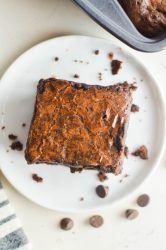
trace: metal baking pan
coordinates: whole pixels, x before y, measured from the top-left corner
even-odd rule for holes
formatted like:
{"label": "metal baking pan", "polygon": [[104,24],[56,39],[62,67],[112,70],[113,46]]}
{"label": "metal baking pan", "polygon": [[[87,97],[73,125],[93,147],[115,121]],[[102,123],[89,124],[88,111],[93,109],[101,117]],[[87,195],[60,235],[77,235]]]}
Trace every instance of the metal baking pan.
{"label": "metal baking pan", "polygon": [[117,0],[74,0],[75,4],[76,3],[84,10],[98,23],[109,32],[128,45],[133,48],[140,51],[147,52],[154,52],[162,50],[166,48],[166,32],[162,33],[157,36],[153,38],[148,38],[144,36],[138,31],[130,20],[125,12]]}

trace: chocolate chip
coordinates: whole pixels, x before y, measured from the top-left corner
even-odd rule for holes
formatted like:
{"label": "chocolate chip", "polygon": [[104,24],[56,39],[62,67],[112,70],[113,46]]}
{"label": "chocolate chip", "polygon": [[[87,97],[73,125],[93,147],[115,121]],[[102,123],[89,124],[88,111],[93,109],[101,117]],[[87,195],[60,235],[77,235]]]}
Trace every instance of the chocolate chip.
{"label": "chocolate chip", "polygon": [[32,179],[37,182],[40,183],[38,182],[43,182],[43,178],[39,176],[37,175],[39,174],[33,173],[32,175]]}
{"label": "chocolate chip", "polygon": [[132,220],[136,218],[139,214],[139,212],[135,209],[129,209],[125,211],[125,215],[127,219]]}
{"label": "chocolate chip", "polygon": [[112,72],[113,75],[118,74],[119,71],[121,67],[122,63],[121,61],[117,60],[112,60],[111,64],[111,68]]}
{"label": "chocolate chip", "polygon": [[9,134],[8,137],[10,140],[16,140],[17,138],[17,136],[13,134]]}
{"label": "chocolate chip", "polygon": [[148,205],[150,201],[150,197],[146,194],[143,194],[139,196],[137,200],[137,204],[141,207],[144,207]]}
{"label": "chocolate chip", "polygon": [[23,122],[22,127],[25,127],[26,125],[26,123],[24,123]]}
{"label": "chocolate chip", "polygon": [[132,104],[131,108],[131,112],[135,112],[133,113],[138,112],[139,112],[140,109],[138,105],[134,104]]}
{"label": "chocolate chip", "polygon": [[10,146],[12,150],[15,150],[22,151],[23,147],[23,144],[19,141],[15,141],[17,142],[13,142]]}
{"label": "chocolate chip", "polygon": [[100,181],[103,182],[108,179],[108,176],[105,174],[107,173],[105,173],[101,171],[97,174]]}
{"label": "chocolate chip", "polygon": [[105,198],[108,194],[109,188],[108,186],[99,185],[96,187],[96,191],[97,195],[101,198]]}
{"label": "chocolate chip", "polygon": [[78,74],[74,74],[74,78],[79,78],[80,76]]}
{"label": "chocolate chip", "polygon": [[126,145],[124,149],[124,154],[127,159],[128,159],[129,151],[128,147]]}
{"label": "chocolate chip", "polygon": [[95,50],[94,53],[97,55],[99,55],[99,50]]}
{"label": "chocolate chip", "polygon": [[1,129],[4,130],[5,128],[5,126],[2,126]]}
{"label": "chocolate chip", "polygon": [[104,220],[102,216],[98,215],[93,215],[95,216],[90,217],[89,222],[90,225],[96,228],[98,228],[102,226],[104,222]]}
{"label": "chocolate chip", "polygon": [[55,57],[55,61],[59,61],[59,58],[57,57]]}
{"label": "chocolate chip", "polygon": [[138,156],[142,159],[147,160],[148,158],[148,151],[145,145],[141,145],[143,146],[140,146],[137,150],[132,153],[133,156]]}
{"label": "chocolate chip", "polygon": [[60,221],[60,225],[61,229],[62,229],[67,231],[73,228],[74,224],[73,220],[69,218],[64,218]]}

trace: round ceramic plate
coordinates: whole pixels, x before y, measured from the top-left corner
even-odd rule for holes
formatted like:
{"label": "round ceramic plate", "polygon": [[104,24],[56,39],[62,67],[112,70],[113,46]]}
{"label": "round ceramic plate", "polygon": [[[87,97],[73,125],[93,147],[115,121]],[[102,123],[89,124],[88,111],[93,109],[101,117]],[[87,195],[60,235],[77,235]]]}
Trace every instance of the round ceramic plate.
{"label": "round ceramic plate", "polygon": [[[36,203],[48,208],[61,211],[80,211],[99,208],[107,205],[111,205],[133,191],[147,178],[157,165],[162,154],[165,135],[165,116],[163,103],[159,89],[155,81],[145,68],[138,60],[106,40],[91,37],[77,36],[67,36],[53,39],[41,43],[29,50],[17,59],[7,71],[3,77],[0,84],[0,126],[6,128],[0,130],[0,162],[2,171],[6,177],[15,188],[25,196]],[[17,135],[19,140],[23,143],[25,149],[28,132],[33,114],[37,82],[42,78],[54,77],[62,79],[75,80],[82,82],[92,84],[106,85],[115,84],[126,80],[130,83],[137,81],[138,89],[134,95],[134,103],[140,107],[139,113],[131,113],[130,121],[126,143],[131,153],[143,143],[148,147],[149,159],[145,160],[129,155],[129,159],[125,159],[122,175],[116,176],[112,174],[108,174],[109,179],[104,183],[110,187],[110,191],[106,199],[99,198],[95,192],[95,187],[100,183],[98,179],[96,171],[88,170],[81,173],[71,174],[69,168],[61,165],[52,166],[43,164],[35,165],[28,165],[24,157],[24,151],[14,151],[10,149],[11,142],[7,136],[12,133]],[[114,58],[123,62],[122,67],[117,75],[112,75],[110,67],[110,59],[107,57],[110,52],[114,54]],[[43,183],[36,183],[31,177],[32,173],[36,173],[43,178]],[[78,74],[80,79],[74,79],[73,74]],[[98,56],[93,52],[96,50],[100,50]],[[102,73],[102,80],[99,79],[99,73]],[[25,128],[21,125],[26,122]],[[56,56],[59,60],[55,61]]]}

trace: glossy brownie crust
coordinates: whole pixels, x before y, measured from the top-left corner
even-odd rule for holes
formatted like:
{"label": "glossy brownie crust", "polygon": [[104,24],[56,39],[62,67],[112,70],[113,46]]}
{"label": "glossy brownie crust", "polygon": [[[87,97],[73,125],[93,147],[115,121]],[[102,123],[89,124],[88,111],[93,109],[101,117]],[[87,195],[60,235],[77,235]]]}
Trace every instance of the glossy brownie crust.
{"label": "glossy brownie crust", "polygon": [[107,172],[112,172],[118,175],[121,170],[124,157],[125,138],[127,130],[128,120],[132,102],[132,92],[136,87],[127,83],[106,87],[95,85],[88,85],[50,78],[46,80],[40,80],[37,89],[35,109],[29,133],[25,155],[26,159],[29,164],[35,163],[62,164],[69,166],[75,171],[79,171],[83,169],[98,169]]}
{"label": "glossy brownie crust", "polygon": [[128,15],[129,17],[140,32],[149,37],[156,35],[162,31],[166,30],[166,0],[118,0]]}

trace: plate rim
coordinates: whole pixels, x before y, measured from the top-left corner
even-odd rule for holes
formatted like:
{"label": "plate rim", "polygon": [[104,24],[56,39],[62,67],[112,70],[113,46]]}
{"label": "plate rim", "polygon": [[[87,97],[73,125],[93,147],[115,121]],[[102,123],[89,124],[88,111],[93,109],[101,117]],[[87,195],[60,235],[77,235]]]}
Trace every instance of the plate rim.
{"label": "plate rim", "polygon": [[[163,136],[160,143],[160,148],[157,156],[156,157],[151,169],[138,185],[129,192],[127,193],[122,197],[112,202],[108,202],[108,203],[95,206],[91,208],[70,209],[64,209],[54,208],[44,205],[46,204],[38,203],[37,201],[23,193],[21,190],[16,187],[15,187],[14,183],[10,177],[9,179],[5,172],[1,167],[3,164],[1,161],[1,156],[0,158],[0,169],[3,175],[15,190],[25,197],[27,199],[35,204],[53,211],[65,213],[83,213],[92,211],[102,209],[102,210],[115,205],[123,201],[128,198],[140,188],[145,182],[149,180],[152,175],[156,170],[160,163],[163,156],[166,144],[166,110],[164,98],[161,88],[160,83],[159,85],[158,81],[153,74],[145,64],[135,55],[131,53],[124,48],[123,49],[123,53],[127,56],[134,59],[136,63],[138,63],[145,71],[147,76],[150,77],[155,84],[154,85],[158,95],[160,104],[161,111],[163,115],[162,123],[162,127],[163,131],[162,132]],[[77,38],[87,38],[101,40],[109,42],[111,44],[117,48],[120,47],[116,45],[114,41],[100,37],[93,36],[79,35],[65,35],[63,36],[59,36],[49,39],[40,42],[29,48],[19,55],[9,66],[5,71],[1,77],[0,80],[0,89],[2,84],[2,83],[8,75],[17,62],[38,46],[41,46],[52,41],[60,39]]]}

